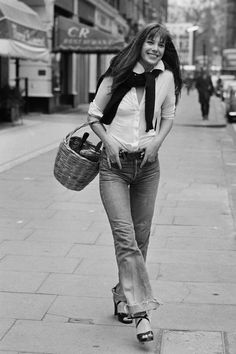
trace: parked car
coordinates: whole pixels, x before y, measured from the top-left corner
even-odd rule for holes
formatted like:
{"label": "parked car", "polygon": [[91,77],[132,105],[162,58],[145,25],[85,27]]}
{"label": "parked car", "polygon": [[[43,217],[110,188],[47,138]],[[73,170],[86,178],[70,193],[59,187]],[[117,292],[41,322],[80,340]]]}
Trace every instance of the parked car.
{"label": "parked car", "polygon": [[227,89],[231,82],[235,80],[235,75],[222,74],[217,77],[214,76],[214,80],[212,80],[214,87],[214,89],[215,95],[224,101],[225,97],[225,92],[226,94]]}
{"label": "parked car", "polygon": [[227,121],[230,123],[236,123],[236,80],[232,82],[231,82],[226,92],[225,93],[225,97],[226,113]]}
{"label": "parked car", "polygon": [[235,75],[221,75],[220,78],[222,83],[221,94],[220,96],[223,101],[227,98],[228,91],[230,86],[235,82]]}

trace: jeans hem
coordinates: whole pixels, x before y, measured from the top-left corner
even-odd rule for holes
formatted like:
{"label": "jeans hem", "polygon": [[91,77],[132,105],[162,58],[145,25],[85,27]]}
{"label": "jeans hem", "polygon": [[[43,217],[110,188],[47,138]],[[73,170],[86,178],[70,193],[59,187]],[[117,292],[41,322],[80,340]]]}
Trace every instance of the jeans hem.
{"label": "jeans hem", "polygon": [[126,305],[127,311],[130,315],[134,315],[137,313],[153,310],[156,310],[161,304],[162,306],[162,302],[158,301],[155,299],[150,299],[152,300],[143,301],[141,304],[129,305],[128,304]]}

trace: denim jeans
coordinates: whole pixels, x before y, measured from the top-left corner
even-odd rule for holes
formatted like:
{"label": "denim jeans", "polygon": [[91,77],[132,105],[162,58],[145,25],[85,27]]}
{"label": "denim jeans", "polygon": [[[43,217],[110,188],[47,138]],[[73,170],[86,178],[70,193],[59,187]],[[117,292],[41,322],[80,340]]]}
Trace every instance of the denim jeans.
{"label": "denim jeans", "polygon": [[152,163],[147,163],[140,169],[141,160],[137,159],[130,161],[126,159],[121,159],[122,169],[120,170],[117,165],[112,165],[110,169],[104,151],[100,165],[100,192],[102,201],[110,223],[114,240],[115,251],[118,268],[118,272],[119,282],[114,293],[115,301],[123,301],[127,304],[126,307],[127,313],[134,315],[136,313],[156,309],[159,304],[153,296],[151,287],[145,263],[149,241],[151,225],[154,209],[160,174],[159,163],[158,159]]}

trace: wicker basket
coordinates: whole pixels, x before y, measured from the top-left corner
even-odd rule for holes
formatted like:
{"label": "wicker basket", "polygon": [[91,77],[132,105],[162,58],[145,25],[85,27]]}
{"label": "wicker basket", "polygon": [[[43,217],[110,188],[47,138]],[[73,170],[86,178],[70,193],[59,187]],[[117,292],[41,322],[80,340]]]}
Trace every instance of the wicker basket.
{"label": "wicker basket", "polygon": [[99,170],[99,166],[101,151],[101,142],[96,146],[87,140],[83,145],[83,147],[78,153],[76,147],[80,145],[82,138],[78,137],[73,137],[73,134],[82,128],[88,125],[88,123],[86,123],[81,126],[77,128],[66,136],[59,146],[57,154],[54,165],[54,176],[62,185],[68,189],[76,191],[80,191],[86,187],[97,175]]}

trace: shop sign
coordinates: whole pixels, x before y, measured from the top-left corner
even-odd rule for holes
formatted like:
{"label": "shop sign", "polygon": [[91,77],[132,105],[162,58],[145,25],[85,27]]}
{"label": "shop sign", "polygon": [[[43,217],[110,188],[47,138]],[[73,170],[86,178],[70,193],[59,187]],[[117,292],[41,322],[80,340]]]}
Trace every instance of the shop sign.
{"label": "shop sign", "polygon": [[57,28],[55,36],[56,40],[54,51],[69,51],[81,53],[113,53],[118,51],[123,48],[124,42],[122,38],[117,38],[113,36],[80,23],[75,22],[69,19],[59,16],[57,20],[56,26]]}
{"label": "shop sign", "polygon": [[0,23],[0,38],[5,38],[14,40],[38,47],[46,47],[47,43],[46,32],[43,31],[30,28],[24,26],[10,21],[11,20],[3,19]]}

